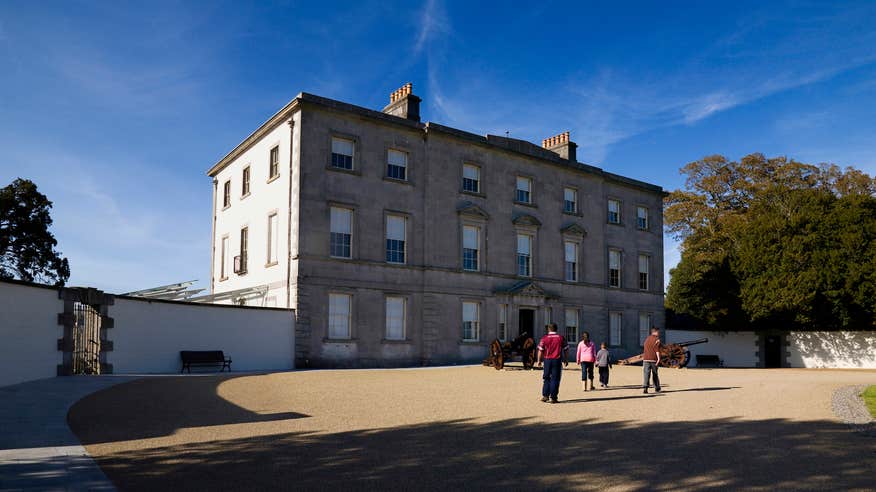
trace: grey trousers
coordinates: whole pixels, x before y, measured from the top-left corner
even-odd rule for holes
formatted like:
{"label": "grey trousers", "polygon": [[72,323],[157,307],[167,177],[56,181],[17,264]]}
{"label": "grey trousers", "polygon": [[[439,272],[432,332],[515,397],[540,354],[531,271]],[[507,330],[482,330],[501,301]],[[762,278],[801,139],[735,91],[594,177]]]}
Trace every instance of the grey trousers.
{"label": "grey trousers", "polygon": [[655,389],[659,390],[661,387],[658,375],[658,367],[656,362],[643,361],[643,374],[644,378],[643,383],[643,388],[647,389],[649,386],[649,375],[653,375],[653,381]]}

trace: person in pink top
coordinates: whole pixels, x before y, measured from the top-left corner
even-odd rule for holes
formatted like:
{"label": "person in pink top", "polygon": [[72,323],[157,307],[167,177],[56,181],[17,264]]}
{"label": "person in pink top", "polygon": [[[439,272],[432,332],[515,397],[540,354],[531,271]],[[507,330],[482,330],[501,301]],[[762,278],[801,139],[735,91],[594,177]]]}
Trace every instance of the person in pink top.
{"label": "person in pink top", "polygon": [[588,391],[587,382],[589,378],[589,389],[594,390],[594,364],[596,360],[596,346],[590,339],[589,332],[582,332],[581,340],[577,347],[576,363],[580,365],[582,369],[582,385],[583,391]]}

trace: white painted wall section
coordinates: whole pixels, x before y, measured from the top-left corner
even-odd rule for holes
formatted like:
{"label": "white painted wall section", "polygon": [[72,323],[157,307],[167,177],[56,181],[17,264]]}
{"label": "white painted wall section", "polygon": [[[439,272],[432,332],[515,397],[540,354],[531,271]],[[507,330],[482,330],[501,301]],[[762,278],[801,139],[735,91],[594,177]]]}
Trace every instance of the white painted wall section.
{"label": "white painted wall section", "polygon": [[666,343],[676,343],[703,338],[709,338],[709,343],[690,346],[692,361],[688,367],[696,367],[695,355],[699,354],[706,355],[718,355],[723,361],[725,367],[757,367],[758,360],[756,356],[757,352],[757,335],[752,332],[727,332],[666,330]]}
{"label": "white painted wall section", "polygon": [[876,331],[867,331],[855,332],[845,331],[843,332],[790,332],[787,338],[788,361],[792,367],[819,368],[867,369],[876,369]]}
{"label": "white painted wall section", "polygon": [[179,373],[181,365],[179,352],[183,350],[222,350],[232,361],[232,371],[258,371],[289,370],[294,368],[294,311],[285,309],[248,308],[192,303],[151,301],[117,297],[110,311],[115,327],[110,330],[109,337],[114,343],[114,350],[107,355],[115,374],[136,373]]}
{"label": "white painted wall section", "polygon": [[14,283],[0,282],[0,352],[0,386],[10,385],[32,380],[57,376],[57,365],[62,362],[62,352],[58,351],[58,341],[63,335],[63,327],[58,324],[58,314],[63,312],[63,301],[58,296],[58,288],[46,288]]}

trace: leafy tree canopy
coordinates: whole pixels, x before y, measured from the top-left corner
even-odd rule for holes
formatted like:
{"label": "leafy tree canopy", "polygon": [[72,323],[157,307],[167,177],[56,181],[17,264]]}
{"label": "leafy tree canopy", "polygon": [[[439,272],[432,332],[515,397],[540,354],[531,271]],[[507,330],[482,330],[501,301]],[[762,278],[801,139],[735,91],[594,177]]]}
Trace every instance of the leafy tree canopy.
{"label": "leafy tree canopy", "polygon": [[666,302],[675,319],[693,320],[700,327],[722,330],[771,328],[809,330],[873,329],[876,311],[876,180],[852,167],[843,170],[834,165],[811,165],[780,157],[769,159],[760,154],[749,155],[737,162],[713,155],[687,165],[680,171],[687,176],[685,189],[671,192],[666,199],[665,222],[667,230],[682,242],[681,262],[672,271]]}
{"label": "leafy tree canopy", "polygon": [[49,230],[52,223],[50,212],[52,204],[37,188],[33,182],[19,178],[0,190],[0,278],[17,279],[63,285],[70,276],[68,260],[56,251],[57,241]]}

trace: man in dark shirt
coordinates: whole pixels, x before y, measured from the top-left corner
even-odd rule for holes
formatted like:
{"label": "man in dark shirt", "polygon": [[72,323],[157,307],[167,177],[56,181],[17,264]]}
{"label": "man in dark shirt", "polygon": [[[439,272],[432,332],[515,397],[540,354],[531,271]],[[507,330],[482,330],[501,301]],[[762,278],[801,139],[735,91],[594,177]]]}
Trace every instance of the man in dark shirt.
{"label": "man in dark shirt", "polygon": [[538,346],[537,363],[540,367],[544,361],[542,396],[541,402],[546,402],[550,399],[551,403],[558,403],[558,392],[560,384],[562,367],[560,365],[561,360],[564,367],[568,365],[567,355],[568,349],[568,344],[564,337],[557,333],[557,324],[551,323],[546,326],[548,332],[540,341]]}
{"label": "man in dark shirt", "polygon": [[660,353],[661,343],[659,339],[659,329],[653,326],[650,331],[650,335],[646,338],[643,344],[643,371],[644,375],[643,388],[643,393],[647,394],[649,386],[649,375],[653,375],[653,380],[655,391],[659,393],[661,391],[661,387],[658,375],[658,367],[660,360]]}

